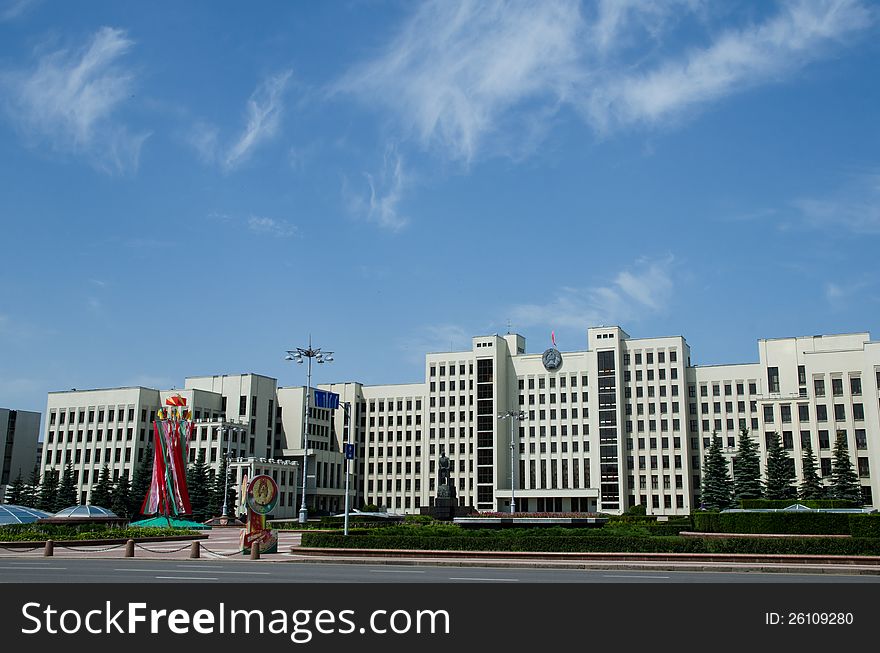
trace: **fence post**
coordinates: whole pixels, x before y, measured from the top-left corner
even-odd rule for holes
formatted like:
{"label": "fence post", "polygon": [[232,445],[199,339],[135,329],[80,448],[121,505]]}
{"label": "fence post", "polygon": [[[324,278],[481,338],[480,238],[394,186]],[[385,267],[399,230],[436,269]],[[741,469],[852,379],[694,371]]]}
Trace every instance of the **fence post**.
{"label": "fence post", "polygon": [[54,543],[51,539],[46,541],[43,556],[46,557],[52,557],[54,554]]}
{"label": "fence post", "polygon": [[191,543],[190,552],[189,558],[196,559],[200,558],[200,542],[196,540]]}
{"label": "fence post", "polygon": [[258,542],[254,542],[251,547],[250,554],[250,560],[260,560],[260,551]]}
{"label": "fence post", "polygon": [[124,557],[129,558],[134,557],[135,551],[135,543],[133,539],[129,539],[126,543]]}

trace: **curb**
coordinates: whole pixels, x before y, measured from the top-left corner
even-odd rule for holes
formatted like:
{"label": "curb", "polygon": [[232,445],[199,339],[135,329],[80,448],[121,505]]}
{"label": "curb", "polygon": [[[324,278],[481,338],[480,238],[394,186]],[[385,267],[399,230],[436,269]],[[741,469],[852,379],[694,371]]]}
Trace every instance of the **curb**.
{"label": "curb", "polygon": [[305,555],[300,559],[290,558],[273,562],[320,564],[346,564],[357,565],[366,564],[396,566],[414,566],[477,568],[539,569],[597,570],[620,571],[646,571],[732,573],[769,573],[815,575],[859,575],[876,576],[880,575],[880,568],[845,565],[775,565],[742,563],[736,564],[714,563],[640,563],[636,561],[608,562],[542,561],[538,560],[528,561],[428,559],[395,558],[317,557]]}
{"label": "curb", "polygon": [[542,552],[418,550],[304,547],[290,547],[290,553],[316,559],[331,556],[342,558],[350,557],[365,559],[378,558],[441,559],[498,560],[560,562],[586,562],[605,561],[609,562],[674,563],[780,564],[785,563],[796,565],[858,565],[866,567],[876,567],[880,573],[880,556],[839,556],[783,554],[658,553],[569,552]]}

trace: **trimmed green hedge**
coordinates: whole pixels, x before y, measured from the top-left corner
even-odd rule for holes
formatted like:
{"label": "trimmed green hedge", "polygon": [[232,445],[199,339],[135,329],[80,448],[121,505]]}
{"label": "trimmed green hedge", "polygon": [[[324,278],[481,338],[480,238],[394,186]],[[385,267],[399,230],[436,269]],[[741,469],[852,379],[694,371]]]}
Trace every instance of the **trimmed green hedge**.
{"label": "trimmed green hedge", "polygon": [[302,542],[303,547],[426,550],[491,551],[676,553],[802,554],[827,555],[880,555],[880,538],[780,538],[776,539],[758,538],[639,537],[608,537],[560,535],[510,536],[434,536],[410,535],[390,536],[384,534],[357,534],[347,537],[341,534],[321,533],[305,533]]}
{"label": "trimmed green hedge", "polygon": [[92,525],[72,526],[49,524],[16,524],[12,525],[0,526],[0,541],[44,541],[49,539],[56,540],[94,540],[117,539],[132,539],[148,537],[163,537],[181,535],[196,535],[198,531],[172,528],[152,528],[136,527],[118,528]]}
{"label": "trimmed green hedge", "polygon": [[694,529],[699,532],[716,533],[761,534],[849,534],[859,537],[880,537],[880,516],[859,514],[834,513],[727,513],[698,512],[694,514]]}
{"label": "trimmed green hedge", "polygon": [[682,517],[673,517],[666,521],[657,521],[656,516],[649,516],[626,514],[611,516],[602,530],[607,533],[625,525],[642,527],[646,534],[659,536],[664,535],[677,535],[682,531],[688,531],[693,530],[693,523],[690,516]]}
{"label": "trimmed green hedge", "polygon": [[824,508],[852,508],[861,507],[852,501],[833,499],[809,500],[802,500],[790,499],[782,500],[760,499],[744,499],[739,502],[740,508],[747,509],[783,509],[797,503],[813,509]]}

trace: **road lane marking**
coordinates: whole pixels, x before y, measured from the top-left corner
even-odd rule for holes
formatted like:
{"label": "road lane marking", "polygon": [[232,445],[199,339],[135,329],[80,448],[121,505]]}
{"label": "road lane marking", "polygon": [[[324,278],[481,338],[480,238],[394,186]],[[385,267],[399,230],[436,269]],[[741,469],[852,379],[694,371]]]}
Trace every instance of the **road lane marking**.
{"label": "road lane marking", "polygon": [[154,578],[158,579],[181,580],[197,580],[202,581],[209,580],[216,581],[220,579],[211,577],[193,577],[171,576],[155,576]]}
{"label": "road lane marking", "polygon": [[[199,572],[191,568],[187,568],[188,573],[200,573],[223,574],[240,574],[263,575],[268,575],[272,573],[267,571],[225,571],[213,569],[206,569]],[[174,573],[180,570],[182,568],[174,569],[153,569],[115,568],[114,571],[155,573],[159,572],[166,573]]]}
{"label": "road lane marking", "polygon": [[22,565],[18,565],[13,567],[6,567],[0,566],[0,569],[17,570],[65,570],[68,568],[58,567],[51,567],[43,565],[34,565],[28,566]]}
{"label": "road lane marking", "polygon": [[469,577],[450,577],[449,580],[456,580],[479,581],[496,581],[515,582],[519,582],[520,579],[512,578],[491,578]]}
{"label": "road lane marking", "polygon": [[642,578],[653,579],[669,579],[671,576],[663,576],[641,575],[607,575],[607,574],[602,577],[609,578],[631,578],[638,579]]}
{"label": "road lane marking", "polygon": [[422,574],[427,573],[423,570],[369,570],[373,573],[407,573]]}

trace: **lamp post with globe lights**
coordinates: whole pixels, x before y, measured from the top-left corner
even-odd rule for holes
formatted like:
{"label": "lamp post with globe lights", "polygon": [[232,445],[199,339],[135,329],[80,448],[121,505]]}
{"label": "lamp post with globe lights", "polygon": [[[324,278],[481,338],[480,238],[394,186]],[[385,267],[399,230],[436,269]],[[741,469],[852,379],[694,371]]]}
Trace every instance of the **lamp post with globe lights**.
{"label": "lamp post with globe lights", "polygon": [[303,448],[302,493],[302,500],[298,519],[299,523],[306,523],[308,516],[308,510],[306,502],[307,477],[309,409],[311,402],[311,381],[312,359],[320,364],[332,362],[334,360],[331,352],[312,347],[310,338],[308,347],[291,350],[287,350],[284,359],[288,361],[294,361],[298,364],[304,364],[304,359],[308,359],[307,370],[307,384],[304,401]]}
{"label": "lamp post with globe lights", "polygon": [[515,502],[515,447],[516,443],[515,438],[515,422],[525,420],[526,416],[524,411],[519,411],[509,410],[498,415],[499,419],[510,419],[510,471],[511,493],[511,498],[510,513],[516,513]]}

